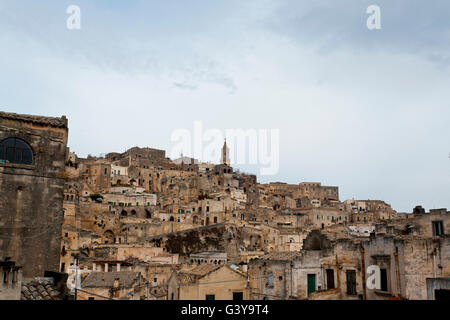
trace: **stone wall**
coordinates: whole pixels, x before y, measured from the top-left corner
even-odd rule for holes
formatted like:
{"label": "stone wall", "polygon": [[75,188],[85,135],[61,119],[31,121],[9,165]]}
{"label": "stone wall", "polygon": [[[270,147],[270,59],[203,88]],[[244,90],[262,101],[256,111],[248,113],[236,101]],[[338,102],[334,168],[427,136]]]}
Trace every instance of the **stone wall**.
{"label": "stone wall", "polygon": [[0,141],[10,137],[22,139],[31,147],[33,155],[33,161],[31,165],[4,163],[0,163],[0,256],[9,257],[23,267],[24,277],[30,277],[43,276],[45,270],[58,271],[61,236],[61,228],[63,217],[63,196],[65,177],[65,165],[68,131],[66,118],[51,118],[17,115],[0,112]]}

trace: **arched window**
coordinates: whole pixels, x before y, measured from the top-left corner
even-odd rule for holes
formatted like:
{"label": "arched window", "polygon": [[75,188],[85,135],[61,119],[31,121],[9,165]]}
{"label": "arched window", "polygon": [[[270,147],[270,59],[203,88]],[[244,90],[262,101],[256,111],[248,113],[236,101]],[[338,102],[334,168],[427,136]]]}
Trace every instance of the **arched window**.
{"label": "arched window", "polygon": [[0,162],[31,165],[33,164],[33,153],[31,147],[24,141],[20,139],[16,138],[8,138],[0,141]]}

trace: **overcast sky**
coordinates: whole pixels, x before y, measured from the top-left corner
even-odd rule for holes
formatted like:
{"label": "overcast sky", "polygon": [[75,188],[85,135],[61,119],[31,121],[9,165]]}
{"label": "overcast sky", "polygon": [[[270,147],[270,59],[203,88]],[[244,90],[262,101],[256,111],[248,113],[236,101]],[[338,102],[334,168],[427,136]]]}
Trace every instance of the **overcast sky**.
{"label": "overcast sky", "polygon": [[[0,0],[0,111],[53,116],[67,115],[69,122],[69,147],[80,156],[96,155],[113,151],[122,152],[132,146],[149,147],[172,150],[171,133],[180,127],[192,130],[195,120],[201,120],[205,128],[280,129],[280,169],[277,175],[259,177],[260,182],[281,181],[292,183],[311,181],[340,186],[340,199],[380,199],[392,204],[395,210],[410,212],[415,205],[422,204],[426,209],[450,206],[450,2],[446,0],[423,1],[419,0],[321,0],[311,1],[285,0],[191,0],[187,1],[101,0],[44,1]],[[381,30],[368,30],[366,8],[373,3],[381,7]],[[81,30],[68,30],[66,9],[71,3],[81,7]],[[258,168],[245,168],[256,173]]]}

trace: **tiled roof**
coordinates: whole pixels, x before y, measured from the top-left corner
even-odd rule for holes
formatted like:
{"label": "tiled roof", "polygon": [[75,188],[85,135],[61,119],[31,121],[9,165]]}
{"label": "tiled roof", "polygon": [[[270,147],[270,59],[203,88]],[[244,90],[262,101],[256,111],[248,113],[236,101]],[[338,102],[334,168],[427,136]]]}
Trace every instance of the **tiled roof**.
{"label": "tiled roof", "polygon": [[261,259],[266,260],[271,260],[286,261],[290,261],[295,259],[296,258],[301,256],[302,254],[301,252],[297,251],[294,251],[290,252],[272,252],[261,257]]}
{"label": "tiled roof", "polygon": [[153,296],[157,298],[161,298],[167,296],[167,287],[165,286],[160,286],[156,287],[153,287],[149,288],[149,293]]}
{"label": "tiled roof", "polygon": [[194,283],[199,279],[220,268],[224,266],[225,265],[223,265],[222,265],[200,264],[202,265],[198,265],[193,268],[186,269],[182,269],[177,275],[177,279],[180,284],[190,284]]}
{"label": "tiled roof", "polygon": [[22,282],[21,296],[21,300],[61,300],[61,293],[55,288],[54,283],[54,278],[36,278],[35,279],[27,281]]}
{"label": "tiled roof", "polygon": [[227,255],[226,252],[222,252],[219,251],[215,252],[208,252],[194,253],[189,256],[194,257],[205,257],[218,256],[225,257],[225,259]]}
{"label": "tiled roof", "polygon": [[224,265],[203,264],[200,264],[191,269],[186,270],[182,270],[183,273],[189,274],[202,277],[219,268]]}
{"label": "tiled roof", "polygon": [[197,277],[194,275],[192,275],[184,273],[178,273],[177,275],[177,279],[178,283],[183,284],[191,284],[196,282]]}
{"label": "tiled roof", "polygon": [[91,272],[82,282],[81,286],[84,288],[89,288],[113,287],[115,279],[119,279],[119,287],[126,288],[130,288],[132,287],[143,278],[140,272],[124,271],[118,272]]}
{"label": "tiled roof", "polygon": [[60,118],[39,116],[23,114],[9,113],[0,111],[0,118],[8,119],[11,120],[15,120],[34,123],[37,124],[63,128],[67,128],[68,124],[67,122],[67,118],[64,116]]}

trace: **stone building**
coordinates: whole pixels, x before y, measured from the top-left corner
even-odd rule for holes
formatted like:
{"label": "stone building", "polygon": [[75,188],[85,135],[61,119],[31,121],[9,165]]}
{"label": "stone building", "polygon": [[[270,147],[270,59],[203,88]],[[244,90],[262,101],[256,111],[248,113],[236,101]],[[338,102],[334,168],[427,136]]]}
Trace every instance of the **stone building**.
{"label": "stone building", "polygon": [[42,276],[46,270],[53,271],[58,271],[61,236],[61,227],[63,219],[63,203],[65,175],[65,167],[68,133],[68,123],[66,117],[56,118],[0,112],[0,256],[9,257],[19,265],[23,266],[23,277],[31,277]]}
{"label": "stone building", "polygon": [[168,283],[168,300],[250,300],[250,293],[247,278],[244,273],[237,270],[235,266],[225,265],[220,265],[202,264],[188,270],[182,270],[173,272]]}
{"label": "stone building", "polygon": [[190,260],[192,264],[204,264],[202,263],[213,264],[218,265],[227,263],[227,256],[226,252],[200,252],[202,253],[198,253],[192,254],[190,256]]}
{"label": "stone building", "polygon": [[68,292],[66,284],[67,283],[68,275],[64,273],[54,272],[45,272],[43,277],[37,277],[30,279],[26,279],[22,282],[21,295],[21,300],[34,300],[38,301],[47,300],[68,300],[71,298]]}
{"label": "stone building", "polygon": [[353,300],[362,298],[363,284],[360,249],[359,244],[343,238],[336,243],[331,243],[327,237],[318,230],[313,230],[303,241],[302,251],[289,252],[273,252],[262,257],[249,262],[248,270],[253,299],[260,300],[283,300],[292,299],[333,300],[338,299]]}
{"label": "stone building", "polygon": [[120,271],[118,272],[92,272],[88,274],[81,284],[82,289],[78,290],[77,300],[145,300],[148,294],[148,281],[142,276],[140,272],[124,271]]}
{"label": "stone building", "polygon": [[412,214],[410,218],[402,222],[397,221],[390,224],[378,224],[369,241],[363,243],[366,265],[376,265],[380,271],[380,286],[372,290],[367,290],[367,299],[380,300],[396,298],[414,300],[427,300],[427,283],[428,279],[436,279],[450,277],[450,240],[448,232],[449,216],[447,209],[439,209],[424,213]]}
{"label": "stone building", "polygon": [[111,183],[111,165],[108,163],[98,162],[93,163],[84,163],[80,165],[81,175],[82,173],[82,178],[93,193],[102,193],[109,190]]}
{"label": "stone building", "polygon": [[450,298],[450,277],[445,277],[447,278],[428,278],[427,281],[427,292],[428,300],[444,300],[448,301]]}
{"label": "stone building", "polygon": [[22,267],[16,266],[15,262],[8,259],[0,259],[0,300],[20,300],[21,295],[22,279]]}

